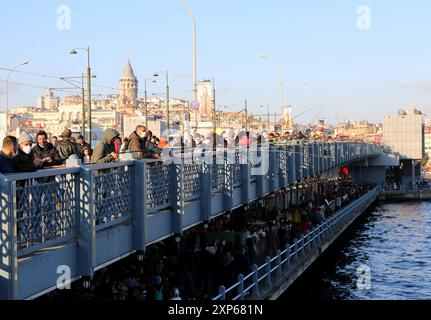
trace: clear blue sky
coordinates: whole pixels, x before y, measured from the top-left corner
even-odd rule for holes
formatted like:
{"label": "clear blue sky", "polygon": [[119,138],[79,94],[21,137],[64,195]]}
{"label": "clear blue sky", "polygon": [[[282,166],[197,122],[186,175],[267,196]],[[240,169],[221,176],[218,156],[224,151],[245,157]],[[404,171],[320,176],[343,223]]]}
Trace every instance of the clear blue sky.
{"label": "clear blue sky", "polygon": [[[429,40],[431,32],[431,2],[427,0],[305,0],[301,1],[285,0],[186,0],[196,16],[198,32],[198,78],[216,77],[218,105],[233,105],[232,110],[240,110],[244,99],[248,98],[251,112],[259,112],[258,105],[270,103],[272,112],[279,112],[280,100],[278,71],[274,66],[257,58],[257,54],[263,53],[280,61],[284,68],[286,85],[286,104],[293,105],[293,114],[320,105],[326,106],[320,112],[328,122],[334,122],[335,113],[339,112],[342,119],[352,116],[356,119],[381,120],[384,114],[393,113],[410,103],[417,103],[425,113],[431,114],[431,44]],[[128,56],[140,81],[140,92],[142,96],[142,78],[152,74],[154,70],[168,69],[171,75],[171,90],[174,97],[192,98],[192,45],[191,20],[178,0],[64,1],[15,1],[2,1],[0,5],[0,67],[9,68],[26,59],[31,61],[22,71],[66,76],[79,75],[86,65],[85,55],[72,56],[68,54],[70,48],[90,45],[92,52],[92,68],[98,78],[95,84],[118,88],[118,81]],[[10,105],[34,104],[44,90],[11,84]],[[11,78],[11,82],[34,84],[43,87],[63,87],[62,82],[15,73]],[[356,27],[357,7],[364,4],[371,7],[371,30],[360,30]],[[71,30],[58,30],[57,25],[57,7],[63,4],[71,7]],[[315,110],[297,119],[302,122],[312,121],[317,114]],[[0,82],[0,109],[4,106],[4,82]],[[94,87],[95,93],[107,93],[108,89]],[[150,91],[161,92],[163,87],[151,87]],[[6,79],[6,72],[0,70],[0,79]]]}

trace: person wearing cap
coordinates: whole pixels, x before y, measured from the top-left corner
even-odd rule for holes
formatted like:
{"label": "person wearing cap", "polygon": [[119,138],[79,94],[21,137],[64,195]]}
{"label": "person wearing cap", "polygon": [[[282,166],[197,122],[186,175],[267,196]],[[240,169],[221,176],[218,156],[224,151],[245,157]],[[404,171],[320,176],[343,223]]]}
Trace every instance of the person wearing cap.
{"label": "person wearing cap", "polygon": [[71,141],[72,135],[72,134],[71,130],[67,129],[63,132],[63,134],[64,140],[61,140],[57,141],[57,146],[56,146],[59,156],[63,163],[65,163],[68,158],[72,155],[74,154],[79,157],[79,152],[78,152],[76,144]]}
{"label": "person wearing cap", "polygon": [[13,168],[14,172],[30,172],[35,171],[43,167],[45,160],[35,159],[32,150],[32,146],[34,141],[31,135],[28,134],[28,133],[22,132],[18,140],[18,146],[19,144],[18,152],[17,156],[12,159]]}

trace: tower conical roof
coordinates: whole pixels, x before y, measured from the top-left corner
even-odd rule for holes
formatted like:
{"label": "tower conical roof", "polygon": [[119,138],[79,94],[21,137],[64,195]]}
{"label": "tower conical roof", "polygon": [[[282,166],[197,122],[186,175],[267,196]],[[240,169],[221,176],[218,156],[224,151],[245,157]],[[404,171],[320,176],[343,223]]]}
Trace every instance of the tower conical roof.
{"label": "tower conical roof", "polygon": [[126,64],[125,68],[122,74],[121,78],[132,78],[136,79],[136,78],[133,71],[130,61],[130,59],[129,58]]}

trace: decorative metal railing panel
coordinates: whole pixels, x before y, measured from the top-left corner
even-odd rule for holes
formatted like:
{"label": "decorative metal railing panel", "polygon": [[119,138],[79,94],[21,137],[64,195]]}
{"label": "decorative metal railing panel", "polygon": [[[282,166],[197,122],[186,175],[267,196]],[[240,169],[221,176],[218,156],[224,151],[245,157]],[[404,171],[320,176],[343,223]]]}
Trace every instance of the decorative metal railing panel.
{"label": "decorative metal railing panel", "polygon": [[280,176],[284,179],[287,175],[287,169],[288,171],[287,162],[287,157],[286,150],[285,148],[281,148],[280,150],[279,148],[279,162],[278,164],[279,168],[279,172]]}
{"label": "decorative metal railing panel", "polygon": [[16,213],[17,235],[17,241],[18,249],[24,252],[26,248],[38,246],[48,242],[57,240],[74,234],[76,225],[78,203],[77,202],[78,196],[76,192],[77,174],[65,174],[56,176],[37,178],[26,180],[16,181],[16,194],[14,206]]}
{"label": "decorative metal railing panel", "polygon": [[310,165],[310,160],[308,144],[305,144],[302,150],[303,150],[303,161],[302,159],[303,178],[304,178],[308,177]]}
{"label": "decorative metal railing panel", "polygon": [[224,186],[224,182],[225,168],[224,164],[215,164],[211,165],[212,174],[211,181],[211,187],[213,192],[220,192],[223,190]]}
{"label": "decorative metal railing panel", "polygon": [[200,177],[199,175],[202,169],[202,165],[194,163],[186,163],[183,167],[183,174],[184,196],[184,200],[187,201],[200,197]]}
{"label": "decorative metal railing panel", "polygon": [[241,169],[240,171],[241,158],[243,157],[241,153],[243,152],[236,152],[235,155],[235,163],[233,167],[233,185],[236,187],[241,185]]}
{"label": "decorative metal railing panel", "polygon": [[336,145],[334,144],[329,144],[329,148],[330,162],[330,166],[333,167],[336,165]]}
{"label": "decorative metal railing panel", "polygon": [[281,149],[279,147],[275,147],[273,151],[275,156],[275,165],[276,163],[274,170],[275,170],[274,175],[274,177],[278,175],[280,171],[281,159]]}
{"label": "decorative metal railing panel", "polygon": [[[250,149],[249,153],[250,161],[249,161],[252,168],[257,169],[255,168],[260,168],[262,164],[262,151],[267,153],[267,150],[262,150],[262,148],[267,148],[266,146],[262,146],[256,147],[258,146],[254,146]],[[257,178],[258,177],[252,173],[254,172],[251,172],[250,180],[250,184],[256,182]]]}
{"label": "decorative metal railing panel", "polygon": [[146,164],[146,174],[145,178],[146,196],[146,205],[148,209],[156,210],[168,207],[170,204],[170,199],[169,188],[170,184],[169,175],[169,165],[166,165],[161,162],[151,162]]}
{"label": "decorative metal railing panel", "polygon": [[122,218],[130,215],[132,208],[132,199],[133,173],[132,166],[123,166],[114,168],[98,170],[94,172],[94,182],[95,198],[94,202],[96,210],[96,224],[99,225],[112,222],[119,218]]}

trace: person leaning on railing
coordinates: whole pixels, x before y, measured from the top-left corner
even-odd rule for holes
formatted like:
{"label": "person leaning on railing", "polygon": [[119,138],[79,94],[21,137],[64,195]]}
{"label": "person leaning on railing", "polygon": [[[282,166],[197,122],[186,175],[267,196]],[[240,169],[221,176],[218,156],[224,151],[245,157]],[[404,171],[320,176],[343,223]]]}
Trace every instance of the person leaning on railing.
{"label": "person leaning on railing", "polygon": [[70,156],[74,154],[78,157],[80,157],[79,154],[76,143],[75,143],[71,141],[72,135],[72,133],[70,129],[66,129],[63,133],[64,140],[62,140],[58,141],[56,147],[60,157],[63,163],[67,162],[66,161]]}
{"label": "person leaning on railing", "polygon": [[148,129],[146,133],[145,146],[145,156],[146,158],[155,159],[160,159],[161,151],[153,142],[153,136],[151,131],[149,130]]}
{"label": "person leaning on railing", "polygon": [[93,153],[92,158],[92,163],[95,164],[114,162],[119,159],[120,141],[120,135],[115,129],[109,128],[105,130],[101,140],[96,146]]}
{"label": "person leaning on railing", "polygon": [[146,131],[146,127],[142,125],[138,125],[135,129],[129,136],[127,144],[124,149],[131,151],[132,152],[135,159],[140,160],[141,160],[145,158],[145,153]]}
{"label": "person leaning on railing", "polygon": [[36,146],[32,149],[35,160],[36,159],[44,160],[43,167],[61,165],[63,161],[62,160],[56,148],[52,144],[47,141],[47,133],[42,130],[37,133],[36,138]]}
{"label": "person leaning on railing", "polygon": [[18,140],[19,147],[17,156],[12,159],[13,167],[14,172],[31,172],[36,170],[42,168],[47,159],[43,159],[35,158],[32,150],[33,138],[27,133],[23,132],[20,136]]}

